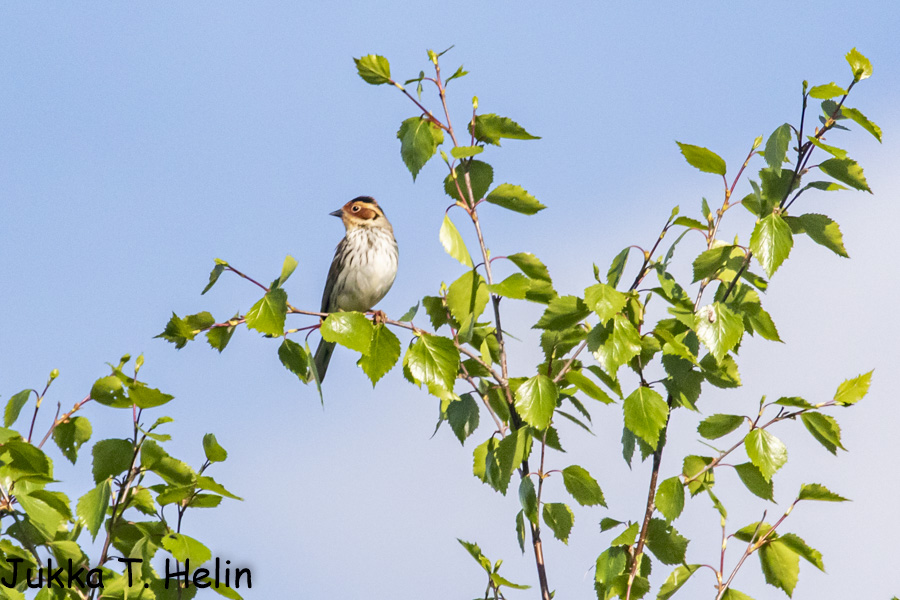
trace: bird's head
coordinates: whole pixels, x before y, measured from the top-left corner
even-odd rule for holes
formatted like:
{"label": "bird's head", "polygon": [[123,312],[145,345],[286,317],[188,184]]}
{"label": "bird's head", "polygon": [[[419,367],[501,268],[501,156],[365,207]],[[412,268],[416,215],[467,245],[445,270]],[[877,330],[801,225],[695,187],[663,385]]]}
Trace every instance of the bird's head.
{"label": "bird's head", "polygon": [[346,203],[341,209],[331,212],[330,215],[341,218],[347,231],[360,228],[392,228],[386,217],[383,211],[378,204],[373,198],[366,196],[360,196]]}

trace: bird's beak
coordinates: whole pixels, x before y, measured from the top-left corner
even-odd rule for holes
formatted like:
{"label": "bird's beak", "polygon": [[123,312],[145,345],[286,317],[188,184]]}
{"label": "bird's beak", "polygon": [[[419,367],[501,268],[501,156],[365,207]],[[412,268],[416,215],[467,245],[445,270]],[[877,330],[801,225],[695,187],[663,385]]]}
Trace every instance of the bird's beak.
{"label": "bird's beak", "polygon": [[342,217],[342,209],[339,209],[329,213],[329,215],[337,217]]}

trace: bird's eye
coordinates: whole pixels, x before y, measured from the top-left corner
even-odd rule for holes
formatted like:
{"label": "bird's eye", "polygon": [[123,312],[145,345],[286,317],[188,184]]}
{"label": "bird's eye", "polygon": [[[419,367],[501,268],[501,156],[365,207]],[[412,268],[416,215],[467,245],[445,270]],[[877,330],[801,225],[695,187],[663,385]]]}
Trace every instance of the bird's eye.
{"label": "bird's eye", "polygon": [[357,205],[355,205],[352,207],[352,211],[354,212],[358,212],[360,209],[361,208]]}

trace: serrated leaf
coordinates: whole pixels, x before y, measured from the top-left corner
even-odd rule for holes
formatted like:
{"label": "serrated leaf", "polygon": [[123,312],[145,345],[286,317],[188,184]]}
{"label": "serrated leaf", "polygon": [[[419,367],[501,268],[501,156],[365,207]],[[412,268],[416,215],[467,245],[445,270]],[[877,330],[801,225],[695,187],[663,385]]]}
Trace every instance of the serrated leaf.
{"label": "serrated leaf", "polygon": [[524,511],[520,510],[517,514],[516,519],[516,529],[517,539],[520,549],[524,555],[525,549],[525,530]]}
{"label": "serrated leaf", "polygon": [[60,525],[71,516],[67,499],[60,493],[55,494],[45,490],[35,490],[29,493],[16,493],[16,499],[27,515],[30,522],[48,539],[53,539],[56,535]]}
{"label": "serrated leaf", "polygon": [[797,397],[783,397],[778,399],[775,404],[783,406],[791,407],[804,408],[813,408],[813,405],[807,401],[801,398]]}
{"label": "serrated leaf", "polygon": [[127,399],[124,386],[122,382],[118,377],[112,376],[108,376],[99,379],[94,383],[91,389],[90,395],[92,399],[101,404],[117,408],[125,408],[131,406],[131,402]]}
{"label": "serrated leaf", "polygon": [[605,404],[610,404],[615,403],[613,399],[590,379],[580,371],[572,369],[568,371],[565,376],[566,380],[588,396]]}
{"label": "serrated leaf", "polygon": [[95,484],[112,477],[114,477],[125,471],[130,467],[134,454],[134,447],[130,441],[123,439],[105,439],[96,443],[92,449],[93,463],[92,471]]}
{"label": "serrated leaf", "polygon": [[646,545],[662,564],[673,565],[683,563],[689,540],[678,533],[673,526],[660,519],[653,518],[649,524]]}
{"label": "serrated leaf", "polygon": [[453,157],[458,159],[467,158],[480,154],[484,150],[484,146],[457,146],[450,149]]}
{"label": "serrated leaf", "polygon": [[205,295],[216,283],[222,272],[229,266],[228,263],[219,259],[215,259],[215,264],[209,276],[209,281],[208,283],[201,293],[201,295]]}
{"label": "serrated leaf", "polygon": [[129,398],[133,404],[142,409],[158,407],[165,404],[174,399],[174,396],[164,393],[157,389],[148,387],[142,384],[135,384],[128,386],[128,394]]}
{"label": "serrated leaf", "polygon": [[452,401],[448,405],[446,410],[447,418],[451,428],[461,444],[477,429],[479,422],[479,407],[472,394],[463,394],[458,400]]}
{"label": "serrated leaf", "polygon": [[32,391],[30,388],[19,392],[10,397],[5,409],[4,418],[4,426],[8,428],[14,424],[18,417],[23,407],[27,401]]}
{"label": "serrated leaf", "polygon": [[816,99],[828,99],[847,94],[846,90],[837,85],[833,81],[831,83],[815,86],[809,90],[809,96]]}
{"label": "serrated leaf", "polygon": [[746,253],[742,248],[732,245],[722,245],[702,252],[692,263],[693,271],[693,283],[706,279],[718,279],[730,281],[736,274],[745,260]]}
{"label": "serrated leaf", "polygon": [[382,322],[374,326],[369,351],[359,359],[358,364],[370,379],[374,387],[377,382],[394,367],[400,357],[401,345],[396,335]]}
{"label": "serrated leaf", "polygon": [[724,593],[721,598],[721,600],[753,600],[753,598],[739,591],[729,587]]}
{"label": "serrated leaf", "polygon": [[845,406],[853,405],[863,398],[868,392],[873,371],[871,371],[852,379],[847,380],[840,384],[834,396],[834,400],[838,405]]}
{"label": "serrated leaf", "polygon": [[546,207],[520,186],[505,183],[500,185],[488,194],[484,199],[488,202],[518,213],[529,215],[535,214]]}
{"label": "serrated leaf", "polygon": [[[468,186],[465,177],[468,173],[475,202],[483,198],[488,191],[493,181],[493,169],[489,164],[473,159],[464,161],[454,168],[455,180],[452,174],[448,175],[444,181],[444,192],[453,199],[467,205],[471,205]],[[461,189],[462,195],[458,194]],[[459,187],[457,190],[457,182]]]}
{"label": "serrated leaf", "polygon": [[851,119],[876,138],[881,144],[882,140],[882,131],[880,127],[870,120],[863,114],[859,110],[854,108],[842,107],[842,113],[847,117]]}
{"label": "serrated leaf", "polygon": [[841,159],[837,158],[831,158],[819,164],[820,170],[826,174],[839,181],[846,184],[855,189],[862,191],[872,192],[867,183],[863,170],[856,161],[848,158]]}
{"label": "serrated leaf", "polygon": [[777,176],[780,176],[781,171],[792,136],[792,131],[790,125],[786,123],[777,128],[769,137],[766,143],[764,155],[767,163]]}
{"label": "serrated leaf", "polygon": [[478,563],[489,573],[492,571],[490,560],[485,557],[479,547],[478,544],[465,541],[461,539],[457,538],[457,540]]}
{"label": "serrated leaf", "polygon": [[741,386],[741,382],[740,375],[737,368],[737,364],[731,356],[725,356],[721,361],[716,361],[712,354],[707,354],[700,362],[703,377],[713,385],[720,388],[727,389]]}
{"label": "serrated leaf", "polygon": [[856,82],[870,77],[873,71],[871,62],[854,47],[845,57],[851,67]]}
{"label": "serrated leaf", "polygon": [[530,134],[517,123],[506,117],[502,117],[491,113],[481,115],[477,115],[475,119],[474,135],[477,140],[495,145],[500,146],[499,140],[504,138],[508,139],[531,140],[541,138]]}
{"label": "serrated leaf", "polygon": [[562,503],[545,503],[542,512],[544,522],[553,532],[554,536],[561,541],[566,544],[574,522],[574,515],[569,507]]}
{"label": "serrated leaf", "polygon": [[735,470],[741,480],[750,492],[763,499],[774,502],[774,489],[773,482],[764,478],[758,467],[751,463],[744,463],[735,466]]}
{"label": "serrated leaf", "polygon": [[777,437],[763,429],[755,429],[745,436],[744,443],[746,451],[753,464],[759,469],[766,481],[771,481],[772,477],[787,461],[788,457],[786,447]]}
{"label": "serrated leaf", "polygon": [[521,479],[518,492],[520,502],[524,514],[533,524],[538,524],[538,505],[534,483],[528,475]]}
{"label": "serrated leaf", "polygon": [[694,329],[697,335],[717,361],[721,361],[740,341],[744,332],[743,319],[731,311],[726,305],[718,302],[697,309],[694,321]]}
{"label": "serrated leaf", "polygon": [[772,213],[759,220],[755,226],[750,239],[750,248],[770,278],[789,255],[793,244],[792,234],[789,226],[779,214]]}
{"label": "serrated leaf", "polygon": [[846,450],[841,444],[840,433],[840,428],[833,417],[816,412],[807,412],[800,415],[805,426],[812,436],[830,452],[835,455],[838,448]]}
{"label": "serrated leaf", "polygon": [[90,439],[92,432],[92,426],[86,417],[73,417],[54,428],[52,436],[54,441],[69,461],[75,465],[78,451],[83,444]]}
{"label": "serrated leaf", "polygon": [[694,496],[702,491],[708,490],[714,485],[715,481],[714,473],[713,469],[705,470],[702,475],[696,476],[712,463],[713,458],[693,455],[689,455],[684,458],[683,463],[683,474],[686,479],[697,478],[687,484],[689,492]]}
{"label": "serrated leaf", "polygon": [[209,549],[197,540],[189,536],[178,533],[172,533],[162,538],[162,547],[170,552],[178,561],[183,562],[187,560],[193,561],[198,565],[211,559],[211,553]]}
{"label": "serrated leaf", "polygon": [[236,328],[233,324],[227,326],[210,328],[206,333],[207,341],[211,347],[221,353],[225,348],[229,342]]}
{"label": "serrated leaf", "polygon": [[475,321],[483,312],[489,300],[490,296],[485,281],[474,269],[466,272],[450,285],[446,297],[446,306],[455,320],[462,325],[468,322],[470,330]]}
{"label": "serrated leaf", "polygon": [[523,382],[515,392],[515,407],[522,418],[529,424],[540,430],[546,429],[551,422],[558,398],[558,388],[547,375],[539,374]]}
{"label": "serrated leaf", "polygon": [[293,373],[304,383],[308,381],[309,375],[309,366],[310,360],[303,346],[285,337],[278,349],[278,356],[280,361],[286,369]]}
{"label": "serrated leaf", "polygon": [[[814,145],[819,148],[840,159],[847,158],[847,151],[843,149],[823,143],[817,138],[813,136],[807,136],[807,139]],[[804,187],[804,189],[812,187],[826,191],[832,191],[840,189],[846,189],[845,187],[829,182],[813,182]],[[831,187],[822,187],[824,186],[833,186]]]}
{"label": "serrated leaf", "polygon": [[358,71],[359,76],[366,82],[373,85],[389,84],[391,80],[389,62],[385,57],[378,55],[372,54],[353,59]]}
{"label": "serrated leaf", "polygon": [[279,336],[283,335],[284,325],[287,309],[287,294],[283,289],[275,288],[266,293],[261,299],[252,306],[245,316],[247,327],[258,331],[266,335]]}
{"label": "serrated leaf", "polygon": [[582,299],[575,296],[562,296],[551,300],[547,308],[536,325],[532,328],[560,331],[568,329],[576,325],[585,319],[590,313],[590,311]]}
{"label": "serrated leaf", "polygon": [[474,264],[462,238],[455,226],[446,214],[445,214],[440,231],[439,236],[442,245],[449,255],[467,267],[473,268]]}
{"label": "serrated leaf", "polygon": [[614,257],[607,274],[607,281],[608,285],[615,289],[619,282],[626,266],[627,260],[631,247],[627,247]]}
{"label": "serrated leaf", "polygon": [[585,289],[585,296],[584,301],[588,308],[596,313],[602,323],[605,324],[617,314],[623,310],[627,302],[628,297],[611,286],[603,283],[598,283]]}
{"label": "serrated leaf", "polygon": [[587,470],[577,465],[572,465],[562,470],[564,484],[567,490],[580,505],[585,506],[601,505],[607,507],[600,487],[596,480],[591,476]]}
{"label": "serrated leaf", "polygon": [[805,541],[795,534],[790,533],[779,536],[778,541],[785,545],[790,549],[820,570],[824,572],[825,569],[821,553],[808,545]]}
{"label": "serrated leaf", "polygon": [[626,427],[655,450],[659,440],[659,435],[667,421],[669,410],[666,402],[658,392],[648,387],[640,386],[624,400],[624,421]]}
{"label": "serrated leaf", "polygon": [[845,257],[849,257],[843,243],[842,234],[837,223],[824,215],[809,213],[796,218],[796,221],[800,226],[795,233],[805,233],[815,242],[831,250],[840,256]]}
{"label": "serrated leaf", "polygon": [[671,522],[678,518],[682,512],[684,507],[685,501],[684,487],[679,477],[671,477],[661,482],[657,490],[655,498],[655,504],[660,513],[665,517],[666,521]]}
{"label": "serrated leaf", "polygon": [[598,324],[587,334],[588,348],[603,366],[607,372],[614,376],[621,365],[627,363],[641,352],[641,336],[630,321],[623,314],[617,314],[605,326]]}
{"label": "serrated leaf", "polygon": [[779,539],[775,539],[764,544],[759,552],[761,566],[766,582],[785,591],[790,598],[798,580],[799,570],[799,556],[788,546]]}
{"label": "serrated leaf", "polygon": [[513,263],[529,278],[541,281],[552,282],[547,267],[536,257],[530,253],[515,253],[506,257]]}
{"label": "serrated leaf", "polygon": [[211,433],[208,433],[204,435],[202,442],[204,453],[208,461],[212,463],[225,461],[227,458],[227,451],[218,443],[215,435]]}
{"label": "serrated leaf", "polygon": [[229,491],[222,485],[215,481],[212,477],[201,475],[196,478],[196,484],[199,489],[213,492],[222,496],[237,500],[242,500],[242,499]]}
{"label": "serrated leaf", "polygon": [[689,565],[684,565],[676,567],[668,577],[661,587],[656,600],[669,600],[687,581],[702,565],[694,564]]}
{"label": "serrated leaf", "polygon": [[525,299],[532,286],[532,280],[520,273],[514,273],[499,283],[488,286],[489,291],[494,294],[505,297],[515,299]]}
{"label": "serrated leaf", "polygon": [[724,176],[726,172],[726,163],[721,157],[706,148],[693,145],[676,142],[685,158],[690,165],[701,171],[720,175]]}
{"label": "serrated leaf", "polygon": [[701,422],[698,427],[698,431],[703,438],[710,439],[716,439],[728,434],[738,428],[744,420],[744,417],[736,415],[720,414],[715,414],[708,417]]}
{"label": "serrated leaf", "polygon": [[422,333],[408,349],[404,357],[404,365],[416,381],[430,385],[437,385],[446,390],[452,390],[459,368],[459,351],[454,345],[453,341],[445,337]]}
{"label": "serrated leaf", "polygon": [[105,479],[94,488],[81,497],[78,501],[76,509],[77,517],[85,524],[93,539],[95,539],[105,517],[111,494],[110,487],[110,479]]}
{"label": "serrated leaf", "polygon": [[412,175],[414,181],[423,167],[437,151],[437,147],[444,142],[443,130],[430,119],[423,117],[413,117],[403,121],[397,133],[397,137],[401,143],[401,158]]}
{"label": "serrated leaf", "polygon": [[803,484],[798,496],[798,500],[826,501],[831,502],[845,502],[850,500],[832,492],[824,486],[820,484]]}
{"label": "serrated leaf", "polygon": [[322,324],[320,330],[323,338],[328,342],[334,342],[363,354],[368,354],[373,335],[373,323],[360,312],[338,312],[329,314]]}

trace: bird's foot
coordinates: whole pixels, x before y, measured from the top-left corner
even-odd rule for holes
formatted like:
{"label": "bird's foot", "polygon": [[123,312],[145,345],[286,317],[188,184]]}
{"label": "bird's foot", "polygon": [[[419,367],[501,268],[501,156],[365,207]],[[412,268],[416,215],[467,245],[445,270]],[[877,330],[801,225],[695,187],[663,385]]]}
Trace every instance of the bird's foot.
{"label": "bird's foot", "polygon": [[383,311],[379,310],[374,310],[376,311],[372,311],[373,315],[373,319],[375,324],[383,324],[387,321],[387,317]]}

